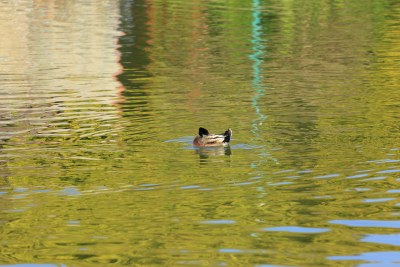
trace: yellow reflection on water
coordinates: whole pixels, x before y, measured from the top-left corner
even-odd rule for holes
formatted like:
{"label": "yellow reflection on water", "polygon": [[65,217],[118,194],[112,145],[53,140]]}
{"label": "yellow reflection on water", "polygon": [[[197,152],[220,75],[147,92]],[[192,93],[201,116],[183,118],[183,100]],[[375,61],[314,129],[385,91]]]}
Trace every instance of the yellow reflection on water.
{"label": "yellow reflection on water", "polygon": [[[1,134],[3,139],[15,136],[29,138],[35,136],[76,136],[95,135],[93,127],[101,127],[101,123],[96,122],[101,116],[103,120],[119,119],[118,107],[113,104],[121,101],[121,84],[115,77],[120,71],[118,47],[118,24],[119,4],[114,1],[106,1],[99,5],[93,1],[83,5],[80,1],[68,2],[52,1],[40,2],[21,1],[16,4],[1,2],[2,20],[0,31],[7,38],[0,48],[0,52],[3,56],[0,71],[3,75],[1,90],[2,100],[8,106],[4,108],[2,123],[13,125]],[[97,129],[101,132],[107,129]]]}
{"label": "yellow reflection on water", "polygon": [[[339,259],[369,261],[369,253],[396,250],[394,239],[399,218],[399,139],[397,107],[399,102],[397,53],[400,41],[398,31],[399,6],[394,2],[388,5],[381,2],[283,1],[81,1],[28,1],[0,4],[0,32],[9,37],[0,47],[0,101],[6,105],[0,106],[0,262],[7,264],[30,263],[48,263],[83,266],[129,265],[148,266],[228,265],[241,266],[273,265],[282,266],[336,266]],[[193,148],[191,143],[200,125],[217,133],[231,127],[235,133],[230,146],[215,148]]]}

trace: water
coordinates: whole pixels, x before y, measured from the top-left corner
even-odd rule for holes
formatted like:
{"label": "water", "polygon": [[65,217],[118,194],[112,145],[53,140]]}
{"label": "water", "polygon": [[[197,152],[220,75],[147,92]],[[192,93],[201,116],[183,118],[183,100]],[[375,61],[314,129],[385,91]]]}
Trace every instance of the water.
{"label": "water", "polygon": [[[399,131],[400,75],[400,4],[395,0],[369,1],[147,1],[143,0],[97,1],[17,1],[0,3],[0,30],[3,37],[0,48],[0,266],[343,266],[400,266],[399,234],[400,220],[400,135]],[[218,133],[233,128],[233,143],[228,148],[195,149],[190,142],[200,126]]]}

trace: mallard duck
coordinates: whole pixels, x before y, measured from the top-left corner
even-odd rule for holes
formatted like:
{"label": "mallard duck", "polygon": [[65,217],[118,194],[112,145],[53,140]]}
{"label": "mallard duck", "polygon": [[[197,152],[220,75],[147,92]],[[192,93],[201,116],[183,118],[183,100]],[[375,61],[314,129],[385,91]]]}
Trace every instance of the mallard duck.
{"label": "mallard duck", "polygon": [[220,146],[227,145],[229,142],[232,136],[232,130],[230,129],[226,130],[223,134],[210,134],[208,130],[204,128],[200,127],[199,130],[198,134],[195,138],[193,142],[194,147],[195,146]]}

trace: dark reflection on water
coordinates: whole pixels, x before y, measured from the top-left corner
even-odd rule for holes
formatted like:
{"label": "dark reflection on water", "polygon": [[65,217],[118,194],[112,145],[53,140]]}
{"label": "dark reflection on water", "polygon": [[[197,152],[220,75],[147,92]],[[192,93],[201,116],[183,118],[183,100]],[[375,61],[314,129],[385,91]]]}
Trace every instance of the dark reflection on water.
{"label": "dark reflection on water", "polygon": [[208,158],[213,156],[224,155],[228,156],[232,154],[232,152],[230,146],[221,146],[219,147],[202,147],[195,149],[196,153],[199,154],[200,158]]}
{"label": "dark reflection on water", "polygon": [[[400,7],[397,1],[343,2],[335,1],[182,1],[112,0],[106,1],[25,1],[0,4],[0,30],[4,38],[0,50],[0,264],[13,265],[23,264],[61,266],[124,266],[128,265],[161,266],[197,265],[204,266],[319,266],[328,265],[397,266],[400,177],[399,136],[399,29]],[[232,127],[235,134],[229,147],[193,148],[192,140],[200,126],[219,131]]]}

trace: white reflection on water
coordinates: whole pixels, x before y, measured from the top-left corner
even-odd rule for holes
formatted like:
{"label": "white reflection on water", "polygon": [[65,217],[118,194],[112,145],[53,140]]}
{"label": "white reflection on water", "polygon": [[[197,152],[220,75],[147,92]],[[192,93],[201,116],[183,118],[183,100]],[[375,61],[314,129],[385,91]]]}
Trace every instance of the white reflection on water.
{"label": "white reflection on water", "polygon": [[375,198],[371,199],[367,199],[363,200],[363,202],[368,203],[372,203],[385,202],[393,200],[395,200],[395,198]]}
{"label": "white reflection on water", "polygon": [[377,172],[377,174],[381,174],[394,173],[400,172],[400,169],[387,169],[389,170],[384,170]]}
{"label": "white reflection on water", "polygon": [[309,234],[318,233],[322,233],[330,231],[330,229],[326,228],[318,228],[308,227],[290,226],[283,226],[279,227],[274,227],[264,228],[261,230],[266,231],[281,232],[300,233]]}
{"label": "white reflection on water", "polygon": [[339,224],[348,226],[353,227],[373,227],[392,228],[400,228],[400,221],[398,220],[389,221],[381,220],[333,220],[329,223],[335,224]]}
{"label": "white reflection on water", "polygon": [[330,260],[337,260],[360,261],[364,261],[368,263],[365,263],[356,265],[359,267],[399,267],[400,265],[399,258],[400,260],[400,252],[390,251],[382,252],[375,252],[363,253],[358,255],[352,256],[331,256],[327,258]]}
{"label": "white reflection on water", "polygon": [[341,175],[337,173],[333,173],[335,174],[321,175],[323,176],[317,176],[314,178],[321,179],[325,179],[338,177]]}
{"label": "white reflection on water", "polygon": [[[109,126],[104,126],[105,122],[119,117],[114,104],[120,101],[121,84],[117,81],[116,76],[121,71],[117,41],[120,34],[117,30],[119,22],[119,2],[108,0],[99,5],[98,1],[59,1],[53,5],[39,1],[17,1],[0,3],[0,33],[4,36],[0,50],[1,59],[0,70],[0,101],[5,105],[0,108],[0,139],[7,139],[21,135],[49,137],[53,136],[64,137],[72,135],[94,135],[109,129]],[[72,130],[71,123],[80,126]]]}
{"label": "white reflection on water", "polygon": [[361,239],[361,241],[375,243],[392,245],[396,246],[400,246],[400,234],[398,233],[396,234],[371,234],[367,235]]}

